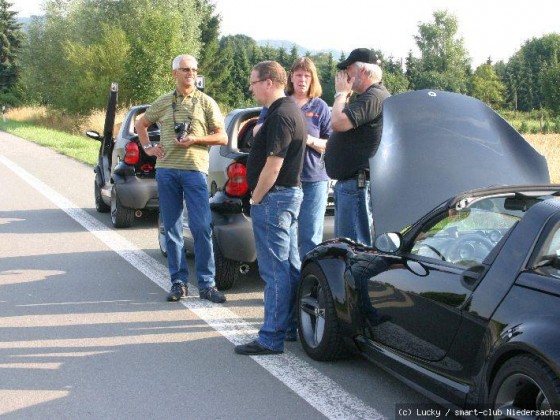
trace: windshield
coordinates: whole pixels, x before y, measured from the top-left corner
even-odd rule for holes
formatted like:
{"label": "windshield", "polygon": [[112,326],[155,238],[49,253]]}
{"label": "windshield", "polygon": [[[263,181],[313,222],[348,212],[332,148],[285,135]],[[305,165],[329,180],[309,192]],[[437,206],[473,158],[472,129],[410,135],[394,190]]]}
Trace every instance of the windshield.
{"label": "windshield", "polygon": [[457,210],[453,208],[429,221],[419,233],[413,243],[411,253],[417,255],[449,262],[467,268],[482,263],[498,243],[507,233],[523,216],[526,209],[509,209],[508,200],[512,197],[494,197],[475,201],[471,206]]}

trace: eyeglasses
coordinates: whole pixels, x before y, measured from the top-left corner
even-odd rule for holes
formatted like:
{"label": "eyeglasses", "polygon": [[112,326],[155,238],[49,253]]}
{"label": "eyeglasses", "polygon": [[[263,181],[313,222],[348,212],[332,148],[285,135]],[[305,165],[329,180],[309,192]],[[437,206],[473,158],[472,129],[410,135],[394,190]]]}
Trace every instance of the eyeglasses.
{"label": "eyeglasses", "polygon": [[193,72],[191,73],[195,73],[199,70],[196,68],[185,67],[181,67],[176,70],[178,70],[184,73]]}
{"label": "eyeglasses", "polygon": [[260,79],[262,80],[250,81],[250,82],[249,86],[251,87],[255,85],[257,83],[262,82],[268,80],[266,79]]}

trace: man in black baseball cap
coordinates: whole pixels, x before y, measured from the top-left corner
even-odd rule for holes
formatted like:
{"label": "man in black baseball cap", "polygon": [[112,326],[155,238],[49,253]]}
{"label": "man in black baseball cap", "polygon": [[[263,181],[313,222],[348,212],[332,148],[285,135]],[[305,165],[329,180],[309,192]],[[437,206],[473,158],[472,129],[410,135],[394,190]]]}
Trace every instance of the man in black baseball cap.
{"label": "man in black baseball cap", "polygon": [[379,65],[381,62],[378,57],[373,50],[366,48],[359,48],[353,50],[350,54],[347,59],[337,64],[337,69],[344,70],[354,62],[359,62]]}
{"label": "man in black baseball cap", "polygon": [[[369,160],[376,152],[381,139],[382,117],[382,102],[390,94],[382,83],[382,72],[379,58],[370,48],[359,48],[352,51],[347,59],[336,65],[340,70],[335,77],[335,93],[331,116],[332,133],[327,143],[324,159],[327,173],[331,179],[338,180],[334,187],[335,211],[335,236],[350,238],[358,242],[371,246],[372,242],[372,219],[370,199]],[[347,99],[352,91],[358,96],[349,104]]]}

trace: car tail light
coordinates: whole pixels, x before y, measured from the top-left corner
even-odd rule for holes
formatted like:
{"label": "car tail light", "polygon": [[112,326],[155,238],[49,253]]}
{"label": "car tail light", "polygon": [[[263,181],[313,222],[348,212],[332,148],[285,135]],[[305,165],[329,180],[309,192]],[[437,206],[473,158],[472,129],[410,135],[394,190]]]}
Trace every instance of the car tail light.
{"label": "car tail light", "polygon": [[129,165],[136,165],[139,161],[140,154],[138,145],[134,142],[129,142],[125,145],[125,149],[124,162]]}
{"label": "car tail light", "polygon": [[152,172],[154,168],[152,164],[146,163],[144,164],[142,164],[140,168],[143,173],[147,173]]}
{"label": "car tail light", "polygon": [[227,169],[227,173],[228,179],[225,186],[225,190],[226,194],[236,197],[241,197],[245,195],[249,190],[247,182],[246,173],[246,168],[244,164],[240,163],[232,163]]}

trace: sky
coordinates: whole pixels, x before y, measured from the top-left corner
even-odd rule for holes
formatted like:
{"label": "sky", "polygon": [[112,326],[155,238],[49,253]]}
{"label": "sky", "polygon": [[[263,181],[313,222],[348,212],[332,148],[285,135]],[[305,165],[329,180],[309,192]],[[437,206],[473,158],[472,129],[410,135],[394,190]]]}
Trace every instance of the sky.
{"label": "sky", "polygon": [[[284,0],[280,1],[254,0],[211,0],[222,17],[221,35],[244,34],[256,40],[285,40],[293,42],[309,50],[341,50],[348,54],[353,48],[366,47],[378,49],[387,57],[391,56],[395,59],[405,58],[411,50],[415,56],[419,56],[414,39],[418,32],[418,23],[433,23],[433,11],[446,10],[458,19],[458,36],[462,37],[467,50],[475,67],[485,62],[490,56],[493,62],[500,60],[507,61],[528,40],[552,33],[560,33],[560,2],[555,0],[386,0],[382,2],[374,0]],[[42,14],[43,0],[10,0],[13,4],[11,9],[18,12],[18,18]]]}

